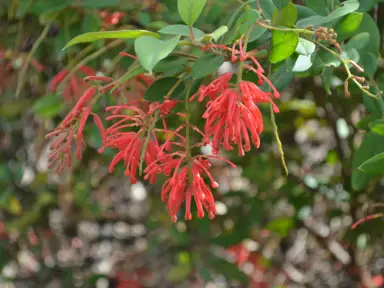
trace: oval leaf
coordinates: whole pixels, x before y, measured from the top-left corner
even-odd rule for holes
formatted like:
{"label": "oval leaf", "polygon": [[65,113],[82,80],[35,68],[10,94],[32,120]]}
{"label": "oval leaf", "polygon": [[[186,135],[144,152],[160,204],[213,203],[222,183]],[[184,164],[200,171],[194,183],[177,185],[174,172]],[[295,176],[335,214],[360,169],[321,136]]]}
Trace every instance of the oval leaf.
{"label": "oval leaf", "polygon": [[[178,25],[170,25],[165,27],[158,31],[159,33],[171,35],[190,36],[190,30],[189,26],[185,25],[181,25],[177,24]],[[196,38],[199,38],[204,36],[205,34],[204,32],[196,28],[192,28],[193,33]]]}
{"label": "oval leaf", "polygon": [[136,54],[141,64],[145,69],[151,73],[155,65],[161,60],[167,57],[176,47],[178,43],[180,36],[174,37],[165,41],[160,40],[152,37],[144,36],[136,39],[134,46]]}
{"label": "oval leaf", "polygon": [[319,25],[330,22],[337,19],[349,14],[350,13],[357,10],[359,7],[359,2],[356,0],[350,0],[346,1],[341,4],[342,6],[336,9],[331,13],[327,16],[317,16],[319,15],[309,17],[301,20],[297,22],[297,25],[301,27],[305,27],[312,24],[313,25]]}
{"label": "oval leaf", "polygon": [[371,131],[379,135],[380,135],[384,136],[384,120],[377,120],[375,121],[369,125],[371,129]]}
{"label": "oval leaf", "polygon": [[384,175],[384,152],[373,157],[362,164],[359,168],[359,170],[365,172],[363,173],[375,174]]}
{"label": "oval leaf", "polygon": [[180,15],[182,19],[187,25],[192,26],[196,21],[200,15],[203,9],[206,4],[207,0],[178,0],[178,10]]}
{"label": "oval leaf", "polygon": [[337,30],[341,33],[351,34],[352,33],[358,29],[362,21],[363,17],[363,13],[360,13],[354,12],[345,17],[345,18],[339,25],[339,26]]}
{"label": "oval leaf", "polygon": [[151,36],[156,38],[160,38],[160,35],[154,32],[149,31],[145,30],[120,30],[118,31],[109,31],[91,32],[82,34],[77,36],[71,40],[67,43],[63,50],[67,48],[76,44],[81,43],[93,42],[97,40],[104,39],[135,39],[142,36]]}
{"label": "oval leaf", "polygon": [[298,16],[298,11],[295,5],[289,2],[282,10],[275,10],[275,11],[272,18],[272,23],[275,25],[283,26],[292,27],[294,26],[297,20]]}
{"label": "oval leaf", "polygon": [[[179,80],[179,78],[175,77],[166,77],[159,79],[152,84],[147,90],[144,96],[144,99],[153,102],[153,101],[157,101],[162,102],[164,98]],[[178,98],[179,94],[180,94],[184,91],[185,87],[183,83],[180,83],[178,87],[175,90],[172,95],[167,95],[171,98]]]}
{"label": "oval leaf", "polygon": [[374,156],[384,151],[384,137],[371,132],[365,134],[365,135],[362,143],[356,151],[353,156],[352,163],[352,175],[351,180],[353,189],[356,191],[360,191],[366,187],[369,183],[373,176],[373,175],[366,174],[360,171],[359,167],[365,162]]}
{"label": "oval leaf", "polygon": [[284,60],[290,56],[294,53],[299,42],[299,37],[295,32],[291,32],[273,31],[272,36],[272,49],[270,54],[269,59],[271,63],[277,63]]}
{"label": "oval leaf", "polygon": [[41,97],[34,103],[32,107],[32,111],[36,113],[38,115],[43,118],[50,118],[57,115],[61,112],[64,107],[64,105],[60,97],[56,94],[51,94],[53,95],[49,95]]}
{"label": "oval leaf", "polygon": [[197,79],[202,78],[208,75],[215,73],[224,61],[224,57],[211,54],[210,55],[206,55],[200,58],[196,61],[192,67],[192,71],[191,74],[194,79]]}

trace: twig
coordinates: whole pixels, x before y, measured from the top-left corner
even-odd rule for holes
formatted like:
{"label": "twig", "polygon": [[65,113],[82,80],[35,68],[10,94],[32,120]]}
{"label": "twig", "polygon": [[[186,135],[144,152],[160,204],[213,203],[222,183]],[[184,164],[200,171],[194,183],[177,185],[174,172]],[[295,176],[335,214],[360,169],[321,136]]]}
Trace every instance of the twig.
{"label": "twig", "polygon": [[46,25],[43,30],[41,34],[34,44],[31,50],[28,54],[25,60],[24,64],[21,69],[18,78],[18,83],[16,91],[16,98],[19,98],[21,92],[24,86],[26,79],[26,74],[31,60],[36,51],[46,37],[49,31],[51,23],[53,22],[54,18],[52,18]]}

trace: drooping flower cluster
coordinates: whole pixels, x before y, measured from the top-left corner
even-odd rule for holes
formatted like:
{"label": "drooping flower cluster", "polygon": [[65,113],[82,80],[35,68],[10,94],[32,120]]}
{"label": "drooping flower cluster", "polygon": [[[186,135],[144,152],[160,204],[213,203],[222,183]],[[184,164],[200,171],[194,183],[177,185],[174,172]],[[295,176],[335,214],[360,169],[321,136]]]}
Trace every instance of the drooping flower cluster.
{"label": "drooping flower cluster", "polygon": [[[67,83],[62,83],[65,85],[63,89],[63,97],[66,102],[69,102],[73,100],[77,100],[83,94],[85,90],[89,88],[88,83],[84,82],[79,76],[75,75],[70,75]],[[55,92],[60,84],[65,80],[70,72],[68,69],[64,68],[57,74],[53,77],[50,86],[50,91]],[[87,66],[83,66],[78,70],[86,76],[93,76],[97,74],[95,70]]]}
{"label": "drooping flower cluster", "polygon": [[46,135],[46,139],[57,137],[51,146],[51,151],[49,155],[49,168],[53,168],[55,173],[61,174],[67,167],[71,167],[72,163],[72,146],[76,141],[76,158],[80,160],[82,157],[82,151],[85,144],[83,138],[83,131],[88,118],[92,113],[95,124],[96,124],[101,132],[102,137],[104,137],[104,129],[101,118],[92,112],[92,109],[89,103],[95,95],[97,91],[96,87],[91,87],[83,94],[75,106],[57,127],[54,131]]}
{"label": "drooping flower cluster", "polygon": [[[192,219],[192,201],[196,204],[198,217],[204,217],[206,212],[211,220],[216,214],[215,201],[211,190],[218,187],[209,170],[211,166],[210,158],[222,160],[234,167],[232,163],[218,155],[220,149],[231,150],[237,149],[239,155],[244,156],[246,151],[250,150],[252,145],[258,148],[260,144],[260,135],[263,130],[263,120],[258,104],[270,104],[277,113],[278,109],[272,98],[279,98],[279,93],[265,75],[263,69],[251,52],[246,52],[240,39],[230,47],[219,45],[210,45],[202,49],[222,49],[231,53],[231,61],[242,61],[242,67],[256,74],[259,79],[257,84],[244,80],[238,75],[237,84],[230,82],[234,76],[231,72],[224,74],[207,85],[202,85],[194,95],[186,95],[186,113],[178,112],[176,114],[187,121],[172,130],[168,128],[167,119],[168,115],[175,112],[175,107],[181,101],[170,99],[169,95],[163,96],[162,102],[150,102],[143,99],[146,89],[154,83],[155,77],[142,74],[124,82],[103,76],[88,75],[83,81],[90,86],[91,82],[99,88],[92,86],[86,91],[72,110],[55,131],[47,137],[59,136],[54,143],[50,159],[56,166],[55,171],[61,172],[65,166],[71,164],[71,151],[73,139],[77,141],[76,156],[80,159],[84,144],[83,135],[84,125],[91,114],[95,94],[101,95],[108,91],[115,95],[123,95],[123,99],[116,97],[116,101],[122,100],[126,103],[107,107],[106,121],[110,123],[108,128],[104,130],[102,120],[93,113],[95,123],[99,127],[103,143],[99,151],[101,154],[107,147],[117,151],[109,166],[109,172],[113,172],[117,165],[123,164],[125,175],[130,177],[131,183],[136,183],[138,175],[143,174],[145,180],[154,183],[158,175],[162,174],[168,177],[162,187],[161,198],[167,205],[172,220],[176,221],[181,208],[185,202],[185,220]],[[191,123],[189,117],[188,102],[196,99],[202,103],[208,97],[205,111],[202,116],[205,122],[203,131]],[[209,144],[213,147],[213,155],[193,155],[192,149]],[[53,90],[68,74],[68,70],[60,76],[56,76],[52,83]],[[196,143],[191,142],[191,133],[197,133],[201,140]],[[268,84],[272,92],[265,92],[258,85]],[[178,81],[169,91],[174,91],[182,81]],[[136,58],[137,57],[123,52],[120,55]],[[159,135],[164,137],[164,141],[159,141]]]}

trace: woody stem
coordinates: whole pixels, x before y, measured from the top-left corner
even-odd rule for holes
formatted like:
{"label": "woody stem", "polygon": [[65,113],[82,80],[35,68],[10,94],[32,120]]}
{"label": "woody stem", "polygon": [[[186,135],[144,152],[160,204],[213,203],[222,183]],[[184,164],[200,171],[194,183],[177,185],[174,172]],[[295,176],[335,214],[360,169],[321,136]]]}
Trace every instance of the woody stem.
{"label": "woody stem", "polygon": [[189,99],[190,93],[192,85],[192,81],[190,81],[185,98],[186,119],[186,157],[188,164],[188,178],[189,184],[191,184],[193,180],[192,169],[192,161],[191,163],[192,157],[191,153],[190,136],[190,118]]}

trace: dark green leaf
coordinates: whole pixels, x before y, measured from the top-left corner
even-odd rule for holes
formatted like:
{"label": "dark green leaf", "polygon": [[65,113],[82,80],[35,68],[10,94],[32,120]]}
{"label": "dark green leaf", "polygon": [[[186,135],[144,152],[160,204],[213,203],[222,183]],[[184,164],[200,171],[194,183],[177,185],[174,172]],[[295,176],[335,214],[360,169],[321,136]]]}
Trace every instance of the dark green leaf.
{"label": "dark green leaf", "polygon": [[[162,102],[164,98],[179,80],[179,78],[175,77],[164,77],[154,82],[147,90],[144,96],[144,100],[145,99],[152,102],[157,101]],[[185,87],[183,83],[180,83],[179,85],[172,94],[173,95],[167,95],[171,98],[174,98],[180,94],[184,91]]]}
{"label": "dark green leaf", "polygon": [[211,54],[200,57],[197,61],[196,61],[192,67],[192,72],[191,74],[194,79],[197,79],[202,78],[208,75],[215,73],[224,61],[224,56],[219,56]]}
{"label": "dark green leaf", "polygon": [[356,0],[347,0],[340,5],[342,6],[338,8],[333,11],[327,16],[312,16],[301,20],[297,22],[297,25],[301,27],[305,27],[309,25],[318,25],[325,24],[349,14],[350,13],[357,10],[359,6],[359,2]]}
{"label": "dark green leaf", "polygon": [[61,97],[57,94],[50,94],[52,95],[43,96],[38,99],[33,105],[32,107],[32,111],[36,113],[39,116],[43,118],[50,118],[57,115],[61,112],[64,107],[64,105]]}
{"label": "dark green leaf", "polygon": [[371,158],[376,155],[384,151],[384,136],[383,136],[370,132],[365,135],[362,143],[356,151],[353,156],[352,163],[352,170],[353,168],[351,180],[352,182],[352,186],[354,190],[359,191],[366,187],[373,176],[362,172],[357,169],[363,164],[363,163]]}
{"label": "dark green leaf", "polygon": [[330,91],[331,86],[331,82],[333,75],[333,71],[332,67],[326,66],[323,71],[322,74],[322,80],[323,86],[328,95],[331,95],[331,89]]}
{"label": "dark green leaf", "polygon": [[359,168],[359,170],[363,171],[364,173],[375,174],[384,175],[384,153],[381,153],[377,155],[364,162]]}
{"label": "dark green leaf", "polygon": [[289,2],[291,1],[289,0],[273,0],[273,2],[277,8],[279,10],[281,10],[288,5],[286,4],[293,4]]}

